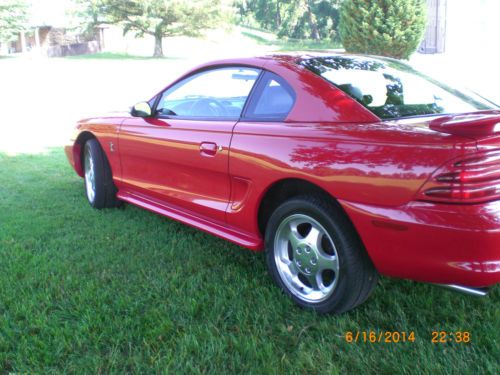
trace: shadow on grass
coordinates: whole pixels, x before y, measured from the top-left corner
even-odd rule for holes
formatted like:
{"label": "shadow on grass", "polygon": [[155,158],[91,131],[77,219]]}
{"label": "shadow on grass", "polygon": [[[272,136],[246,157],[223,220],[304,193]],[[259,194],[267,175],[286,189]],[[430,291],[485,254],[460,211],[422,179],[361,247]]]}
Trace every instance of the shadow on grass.
{"label": "shadow on grass", "polygon": [[261,44],[268,45],[275,45],[276,41],[270,40],[265,38],[261,36],[248,31],[242,31],[241,34]]}
{"label": "shadow on grass", "polygon": [[242,31],[241,34],[263,45],[267,45],[273,47],[278,51],[288,51],[307,50],[316,51],[336,49],[342,48],[342,46],[339,42],[328,40],[317,41],[304,39],[305,40],[288,38],[289,39],[278,39],[274,40],[268,39],[251,31]]}

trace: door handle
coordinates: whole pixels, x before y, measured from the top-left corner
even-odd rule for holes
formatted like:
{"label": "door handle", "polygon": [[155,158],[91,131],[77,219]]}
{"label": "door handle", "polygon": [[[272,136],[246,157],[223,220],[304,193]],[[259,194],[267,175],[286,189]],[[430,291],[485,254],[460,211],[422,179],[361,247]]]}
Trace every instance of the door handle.
{"label": "door handle", "polygon": [[200,145],[200,152],[202,155],[209,156],[214,156],[216,155],[218,151],[222,151],[223,150],[222,146],[218,146],[216,143],[210,142],[202,142]]}

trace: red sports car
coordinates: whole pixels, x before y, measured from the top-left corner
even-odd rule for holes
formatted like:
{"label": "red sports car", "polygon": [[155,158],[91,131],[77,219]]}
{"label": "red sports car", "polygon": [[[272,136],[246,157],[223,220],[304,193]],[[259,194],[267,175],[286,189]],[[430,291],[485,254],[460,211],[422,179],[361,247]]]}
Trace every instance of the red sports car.
{"label": "red sports car", "polygon": [[344,313],[365,301],[376,285],[378,274],[444,285],[473,294],[484,295],[488,287],[500,282],[500,108],[479,96],[458,91],[425,76],[399,61],[384,58],[338,54],[330,55],[283,55],[218,61],[202,65],[179,78],[147,102],[136,104],[130,114],[81,120],[65,153],[76,172],[85,179],[86,196],[95,209],[114,207],[125,201],[177,220],[256,251],[265,250],[268,268],[276,283],[299,305],[323,312]]}

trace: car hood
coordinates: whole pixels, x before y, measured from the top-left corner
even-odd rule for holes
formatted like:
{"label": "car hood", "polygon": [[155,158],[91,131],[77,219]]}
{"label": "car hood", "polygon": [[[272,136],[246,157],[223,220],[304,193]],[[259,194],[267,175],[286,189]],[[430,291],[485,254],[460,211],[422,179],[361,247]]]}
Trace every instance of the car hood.
{"label": "car hood", "polygon": [[102,113],[97,114],[90,117],[84,118],[78,121],[78,123],[82,124],[89,123],[93,123],[104,120],[109,121],[115,119],[119,119],[128,118],[132,117],[129,111],[125,111],[123,110],[121,111],[110,111]]}

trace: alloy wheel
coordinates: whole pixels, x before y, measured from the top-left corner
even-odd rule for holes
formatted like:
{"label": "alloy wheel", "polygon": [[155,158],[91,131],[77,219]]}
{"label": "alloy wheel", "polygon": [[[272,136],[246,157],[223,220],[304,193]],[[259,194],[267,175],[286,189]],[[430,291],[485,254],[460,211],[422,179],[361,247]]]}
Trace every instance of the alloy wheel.
{"label": "alloy wheel", "polygon": [[316,220],[309,216],[302,214],[295,214],[283,219],[276,232],[274,244],[274,252],[275,262],[281,279],[289,291],[301,300],[310,303],[319,303],[330,297],[338,284],[339,272],[339,263],[338,254],[332,239],[323,226]]}

